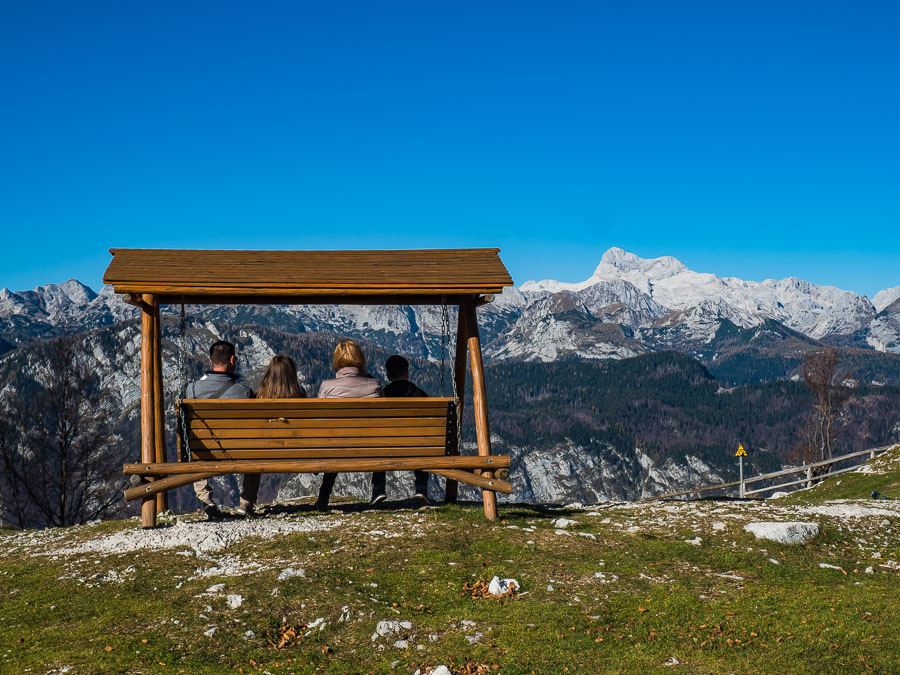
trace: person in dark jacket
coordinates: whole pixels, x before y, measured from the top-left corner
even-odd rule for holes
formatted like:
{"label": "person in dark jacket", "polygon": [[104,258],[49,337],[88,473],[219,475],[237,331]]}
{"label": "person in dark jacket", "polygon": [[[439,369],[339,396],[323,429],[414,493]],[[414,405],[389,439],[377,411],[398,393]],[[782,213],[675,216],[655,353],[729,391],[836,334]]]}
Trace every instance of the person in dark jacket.
{"label": "person in dark jacket", "polygon": [[[220,340],[212,344],[209,349],[210,364],[211,368],[201,379],[188,385],[185,394],[186,399],[242,399],[255,398],[252,389],[239,381],[239,377],[235,373],[237,361],[235,347],[232,343]],[[260,482],[260,473],[243,474],[239,514],[246,516],[253,516],[254,506],[257,499]],[[220,520],[225,516],[213,499],[213,493],[208,480],[202,480],[194,483],[195,494],[202,504],[208,520]]]}
{"label": "person in dark jacket", "polygon": [[[384,397],[426,397],[429,395],[409,380],[409,361],[400,355],[393,355],[385,361],[385,369],[389,383],[384,389]],[[372,498],[370,503],[374,505],[386,499],[386,472],[373,472],[372,479]],[[415,498],[426,505],[431,503],[427,496],[428,473],[420,470],[415,470]]]}

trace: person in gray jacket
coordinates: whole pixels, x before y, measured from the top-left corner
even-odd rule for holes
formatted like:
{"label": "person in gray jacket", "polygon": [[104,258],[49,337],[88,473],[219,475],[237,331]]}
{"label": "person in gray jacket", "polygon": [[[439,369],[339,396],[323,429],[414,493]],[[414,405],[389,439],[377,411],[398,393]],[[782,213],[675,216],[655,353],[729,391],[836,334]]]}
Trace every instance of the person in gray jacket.
{"label": "person in gray jacket", "polygon": [[[254,393],[251,388],[240,382],[235,372],[237,362],[235,348],[232,343],[220,340],[212,344],[209,349],[209,354],[211,370],[207,371],[205,375],[197,381],[189,384],[186,389],[185,398],[208,399],[243,399],[254,398]],[[260,483],[260,473],[243,474],[240,502],[238,513],[246,517],[253,516]],[[208,480],[202,480],[194,483],[195,494],[202,504],[208,520],[220,520],[225,516],[213,499],[213,493]]]}
{"label": "person in gray jacket", "polygon": [[[336,377],[323,381],[319,389],[318,398],[360,398],[383,397],[384,393],[378,381],[366,372],[366,359],[359,345],[351,340],[344,340],[336,346],[333,356],[333,367]],[[337,473],[325,473],[323,479],[315,506],[319,510],[325,510],[337,476]]]}

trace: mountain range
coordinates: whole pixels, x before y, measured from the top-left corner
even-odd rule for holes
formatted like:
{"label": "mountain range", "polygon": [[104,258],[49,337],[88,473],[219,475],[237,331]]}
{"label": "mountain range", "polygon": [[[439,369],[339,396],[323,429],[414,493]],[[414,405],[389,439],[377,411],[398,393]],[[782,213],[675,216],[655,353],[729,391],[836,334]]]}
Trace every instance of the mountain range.
{"label": "mountain range", "polygon": [[[843,446],[855,450],[900,439],[900,286],[879,292],[872,301],[854,293],[793,278],[755,282],[691,271],[674,258],[644,259],[614,247],[605,253],[593,275],[583,282],[531,281],[507,290],[479,310],[495,448],[513,456],[514,500],[537,502],[631,499],[734,478],[733,446],[739,441],[753,448],[748,469],[760,471],[779,469],[799,440],[808,403],[797,373],[804,354],[830,344],[838,347],[848,383],[858,389]],[[306,392],[314,396],[316,383],[328,375],[329,353],[339,335],[361,340],[378,377],[385,355],[398,351],[410,357],[417,378],[429,392],[439,393],[441,353],[451,354],[455,336],[442,336],[441,308],[400,306],[191,306],[186,309],[186,359],[192,376],[202,371],[206,346],[217,337],[237,343],[243,375],[254,386],[274,353],[294,354]],[[139,419],[139,313],[105,287],[98,293],[76,280],[25,291],[0,290],[0,398],[15,396],[23,378],[47,378],[35,347],[48,338],[75,334],[81,356],[113,396],[109,417],[120,439],[136,437]],[[179,307],[166,307],[163,323],[163,364],[170,412],[177,385]],[[301,476],[264,485],[264,494],[285,498],[314,492],[317,478]],[[348,473],[337,486],[346,494],[368,497],[367,477]],[[228,478],[218,481],[234,495],[236,483]]]}
{"label": "mountain range", "polygon": [[[851,291],[813,284],[793,277],[757,282],[693,271],[673,257],[646,259],[613,247],[606,252],[591,277],[581,282],[529,281],[516,288],[509,288],[483,309],[481,319],[486,357],[493,359],[517,358],[550,361],[565,356],[597,359],[624,358],[651,351],[675,350],[700,356],[724,326],[755,329],[775,322],[809,340],[900,354],[900,286],[882,290],[872,300]],[[334,331],[367,339],[434,360],[440,356],[441,312],[435,307],[279,306],[240,306],[236,307],[191,307],[191,312],[213,320],[267,325],[291,332]],[[98,293],[74,279],[61,284],[51,284],[29,291],[0,290],[0,352],[37,338],[85,330],[136,316],[134,308],[124,304],[106,286]]]}

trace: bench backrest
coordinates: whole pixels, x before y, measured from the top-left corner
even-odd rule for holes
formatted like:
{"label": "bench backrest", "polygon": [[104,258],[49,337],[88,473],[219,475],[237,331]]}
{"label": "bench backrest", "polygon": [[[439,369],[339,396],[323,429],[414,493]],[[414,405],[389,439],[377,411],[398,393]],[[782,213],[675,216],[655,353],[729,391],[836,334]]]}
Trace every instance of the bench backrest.
{"label": "bench backrest", "polygon": [[[431,456],[449,454],[451,448],[456,448],[456,407],[452,398],[279,399],[183,399],[182,404],[192,460],[398,457]],[[183,456],[183,432],[178,428],[179,456]]]}

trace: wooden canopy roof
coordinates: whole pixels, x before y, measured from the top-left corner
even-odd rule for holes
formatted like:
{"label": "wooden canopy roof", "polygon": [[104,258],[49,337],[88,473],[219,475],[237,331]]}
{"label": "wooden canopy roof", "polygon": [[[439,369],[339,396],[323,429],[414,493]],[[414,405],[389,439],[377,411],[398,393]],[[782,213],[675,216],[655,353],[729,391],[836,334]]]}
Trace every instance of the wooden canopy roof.
{"label": "wooden canopy roof", "polygon": [[389,250],[373,251],[278,251],[119,249],[110,249],[113,258],[104,276],[104,282],[112,285],[116,293],[156,295],[160,303],[231,304],[300,304],[313,303],[346,304],[456,304],[462,296],[499,293],[513,283],[495,248],[475,249]]}

